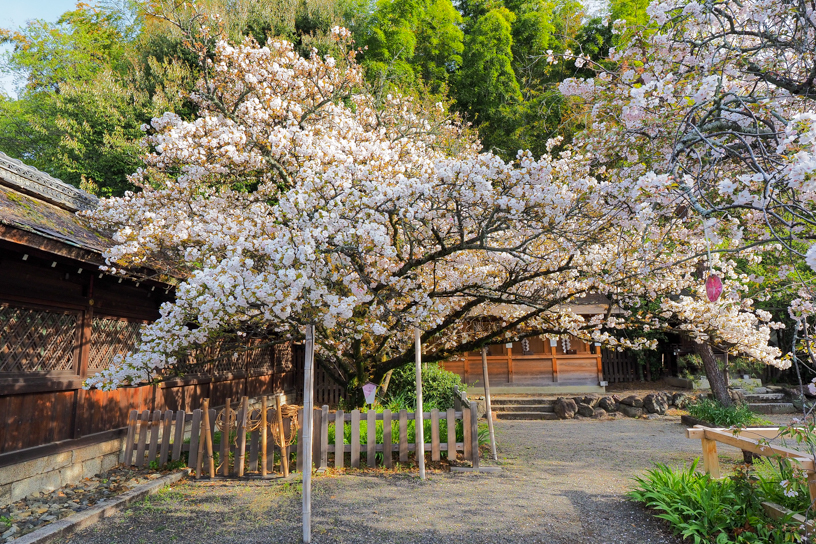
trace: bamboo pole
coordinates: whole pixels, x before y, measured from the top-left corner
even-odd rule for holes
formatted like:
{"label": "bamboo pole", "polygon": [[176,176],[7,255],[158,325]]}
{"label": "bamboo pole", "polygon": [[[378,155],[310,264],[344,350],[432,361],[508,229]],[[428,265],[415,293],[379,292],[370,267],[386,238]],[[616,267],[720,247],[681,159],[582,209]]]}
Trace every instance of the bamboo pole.
{"label": "bamboo pole", "polygon": [[281,445],[281,469],[284,477],[288,477],[289,471],[288,446],[285,445],[285,434],[283,426],[281,395],[279,394],[275,396],[279,437],[279,441]]}
{"label": "bamboo pole", "polygon": [[302,507],[303,513],[303,544],[310,544],[311,540],[311,488],[313,433],[313,390],[314,386],[313,377],[314,333],[314,325],[307,325],[305,337],[304,378],[304,398],[302,431],[303,443]]}
{"label": "bamboo pole", "polygon": [[421,334],[419,328],[415,328],[415,350],[416,372],[416,385],[417,403],[415,417],[416,453],[420,477],[423,481],[425,479],[424,440],[424,419],[423,406],[422,387]]}
{"label": "bamboo pole", "polygon": [[483,382],[485,391],[486,409],[486,416],[488,421],[492,458],[497,461],[497,453],[495,440],[494,427],[492,416],[491,401],[486,351],[486,347],[482,347],[481,353],[483,372]]}
{"label": "bamboo pole", "polygon": [[261,400],[261,427],[260,431],[261,445],[261,477],[266,477],[268,469],[267,462],[267,433],[268,429],[267,416],[267,397],[264,395]]}

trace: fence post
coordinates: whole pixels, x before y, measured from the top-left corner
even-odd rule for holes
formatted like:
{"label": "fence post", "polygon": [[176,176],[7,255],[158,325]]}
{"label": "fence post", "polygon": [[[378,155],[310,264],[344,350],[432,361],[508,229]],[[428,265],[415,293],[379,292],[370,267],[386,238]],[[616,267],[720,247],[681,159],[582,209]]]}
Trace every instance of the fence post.
{"label": "fence post", "polygon": [[246,437],[246,428],[248,416],[248,396],[244,396],[242,400],[242,406],[237,423],[237,446],[238,450],[236,458],[236,468],[238,477],[243,477],[245,469]]}
{"label": "fence post", "polygon": [[321,424],[321,435],[320,441],[321,445],[320,454],[320,469],[327,469],[328,449],[328,435],[329,413],[329,409],[328,405],[322,405]]}
{"label": "fence post", "polygon": [[484,346],[481,351],[483,370],[483,379],[485,392],[486,410],[486,415],[488,422],[492,456],[494,460],[497,460],[497,454],[495,441],[494,426],[492,418],[491,401],[489,379],[488,368],[486,354],[486,349]]}
{"label": "fence post", "polygon": [[471,437],[472,443],[471,447],[472,459],[472,468],[479,468],[479,454],[477,416],[477,407],[476,403],[471,403],[470,411],[471,415]]}
{"label": "fence post", "polygon": [[714,479],[720,479],[719,461],[718,458],[716,441],[704,438],[701,439],[702,446],[704,470],[708,474]]}

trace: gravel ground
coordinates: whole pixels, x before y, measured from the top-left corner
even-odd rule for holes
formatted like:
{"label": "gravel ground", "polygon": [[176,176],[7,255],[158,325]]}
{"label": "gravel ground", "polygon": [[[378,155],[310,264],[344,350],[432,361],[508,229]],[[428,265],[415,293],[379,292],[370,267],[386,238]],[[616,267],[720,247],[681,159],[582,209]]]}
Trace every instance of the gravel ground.
{"label": "gravel ground", "polygon": [[[529,543],[565,544],[570,543],[681,543],[640,505],[627,501],[623,495],[632,485],[631,478],[658,462],[681,466],[700,455],[700,442],[686,439],[678,417],[655,420],[498,421],[496,428],[502,474],[455,474],[433,471],[423,483],[415,475],[403,473],[324,475],[313,478],[313,543]],[[69,543],[113,544],[192,543],[300,543],[300,496],[297,480],[290,482],[191,482],[179,485],[74,536]],[[737,449],[722,447],[720,451],[723,470],[741,456]]]}

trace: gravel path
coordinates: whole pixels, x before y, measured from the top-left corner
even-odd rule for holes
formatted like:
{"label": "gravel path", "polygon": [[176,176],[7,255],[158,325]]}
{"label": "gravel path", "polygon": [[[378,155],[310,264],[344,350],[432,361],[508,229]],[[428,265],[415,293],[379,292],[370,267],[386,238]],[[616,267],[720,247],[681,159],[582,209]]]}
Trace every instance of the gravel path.
{"label": "gravel path", "polygon": [[[632,485],[631,478],[658,462],[681,465],[700,455],[700,442],[686,439],[679,418],[655,420],[499,421],[496,425],[502,474],[471,474],[431,473],[425,483],[408,474],[320,476],[313,479],[313,543],[400,543],[627,543],[680,543],[662,524],[640,506],[624,499],[624,494]],[[69,543],[115,544],[190,543],[300,543],[300,494],[295,480],[291,483],[190,482],[173,488],[74,536]],[[736,449],[721,447],[722,462],[741,457]]]}

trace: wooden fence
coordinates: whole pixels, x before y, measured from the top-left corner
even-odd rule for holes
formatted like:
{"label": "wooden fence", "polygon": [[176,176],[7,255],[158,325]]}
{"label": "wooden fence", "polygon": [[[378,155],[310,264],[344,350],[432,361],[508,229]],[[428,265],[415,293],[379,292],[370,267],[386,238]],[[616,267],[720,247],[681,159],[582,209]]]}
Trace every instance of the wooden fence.
{"label": "wooden fence", "polygon": [[[289,456],[283,457],[272,433],[276,427],[272,424],[277,418],[277,411],[271,407],[267,407],[267,417],[263,418],[263,409],[266,405],[248,407],[248,398],[244,397],[243,405],[237,412],[228,405],[221,410],[207,408],[206,419],[202,408],[189,412],[183,411],[130,411],[124,459],[125,465],[134,465],[138,467],[154,465],[160,467],[170,462],[180,462],[191,468],[201,467],[201,456],[215,453],[218,457],[220,466],[216,469],[220,476],[247,476],[255,474],[265,477],[273,468],[277,453],[282,473],[287,473]],[[292,419],[281,417],[283,434],[291,436]],[[294,446],[285,446],[285,451],[290,454],[294,451]],[[211,440],[205,440],[205,429],[209,429]],[[278,437],[277,443],[285,442]],[[209,447],[204,448],[205,441]]]}
{"label": "wooden fence", "polygon": [[[363,456],[367,467],[383,466],[392,469],[396,453],[399,463],[408,463],[410,452],[417,452],[417,443],[409,441],[409,422],[417,423],[418,414],[402,410],[396,413],[386,410],[381,413],[370,411],[363,413],[357,410],[347,413],[341,410],[329,413],[329,407],[324,405],[320,410],[315,409],[314,420],[313,460],[316,468],[327,468],[332,454],[334,468],[342,468],[346,466],[359,469]],[[436,409],[423,413],[422,420],[425,430],[424,436],[432,439],[425,445],[425,452],[430,454],[432,461],[441,461],[443,451],[449,461],[456,459],[458,452],[462,452],[462,459],[472,462],[474,467],[478,467],[478,436],[476,404],[459,411],[452,409],[443,412]],[[298,443],[297,470],[302,470],[302,438],[299,430]],[[329,424],[334,424],[334,442],[329,441]],[[462,425],[462,441],[458,441],[457,428],[460,421]],[[445,437],[441,434],[442,421],[445,425]],[[349,430],[349,441],[345,440],[347,425]],[[365,422],[365,435],[361,427],[361,422]],[[431,425],[425,425],[426,419]],[[342,428],[343,432],[336,432]]]}
{"label": "wooden fence", "polygon": [[[700,439],[702,444],[702,458],[705,472],[715,479],[720,478],[720,472],[717,443],[733,446],[753,455],[788,459],[806,473],[811,503],[816,503],[816,466],[812,457],[809,457],[807,452],[769,444],[768,440],[780,437],[780,429],[775,427],[735,429],[711,428],[699,425],[686,430],[686,437],[692,439]],[[763,501],[762,505],[767,514],[774,519],[789,519],[802,524],[804,534],[813,535],[816,531],[816,523],[777,504]]]}
{"label": "wooden fence", "polygon": [[609,383],[613,383],[630,382],[639,380],[638,366],[634,354],[630,351],[621,351],[602,349],[602,356],[603,379]]}
{"label": "wooden fence", "polygon": [[[297,472],[303,470],[302,427],[296,424],[304,416],[301,408],[296,420],[283,420],[283,432],[290,435],[292,426],[297,425],[297,445],[286,446],[287,456],[280,457],[281,448],[274,444],[273,437],[247,422],[262,420],[259,407],[255,406],[246,410],[242,408],[235,417],[223,417],[229,406],[222,410],[209,409],[206,418],[202,409],[191,411],[132,411],[129,418],[125,454],[125,464],[162,466],[169,462],[185,461],[189,468],[201,468],[199,475],[208,471],[202,455],[206,457],[208,448],[218,456],[221,467],[212,469],[214,475],[243,477],[258,474],[265,477],[267,467],[271,472],[277,451],[282,473],[287,473],[293,455]],[[416,452],[417,443],[409,443],[409,421],[416,425],[417,415],[403,410],[397,413],[385,410],[381,413],[353,411],[348,414],[341,410],[331,412],[325,405],[313,413],[313,457],[315,469],[326,469],[331,459],[335,468],[359,468],[363,459],[367,467],[383,466],[392,469],[395,455],[400,463],[408,463],[410,452]],[[459,411],[451,409],[444,412],[435,409],[423,414],[422,421],[431,440],[424,446],[432,461],[441,461],[443,451],[448,460],[456,459],[460,451],[462,460],[470,461],[478,468],[478,438],[476,404]],[[329,440],[329,425],[334,427],[334,441]],[[268,414],[267,421],[274,421],[275,414]],[[205,440],[207,427],[210,432],[210,441]],[[236,429],[233,439],[231,429]],[[361,421],[366,424],[363,432]],[[458,439],[458,428],[462,439]]]}

